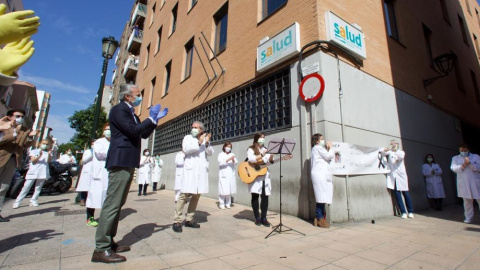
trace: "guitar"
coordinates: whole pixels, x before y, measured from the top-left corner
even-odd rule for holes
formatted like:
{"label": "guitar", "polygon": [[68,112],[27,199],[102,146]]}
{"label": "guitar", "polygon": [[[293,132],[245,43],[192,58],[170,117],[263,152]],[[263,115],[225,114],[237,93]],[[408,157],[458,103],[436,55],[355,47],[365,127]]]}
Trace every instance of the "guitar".
{"label": "guitar", "polygon": [[[266,175],[268,168],[266,167],[274,163],[265,164],[263,162],[260,158],[255,164],[251,163],[247,161],[243,162],[238,165],[238,174],[240,178],[244,183],[249,184],[253,182],[258,176],[262,176]],[[290,155],[286,155],[281,159],[286,160],[287,160],[293,157]],[[275,162],[280,160],[280,157],[273,161],[275,164]]]}

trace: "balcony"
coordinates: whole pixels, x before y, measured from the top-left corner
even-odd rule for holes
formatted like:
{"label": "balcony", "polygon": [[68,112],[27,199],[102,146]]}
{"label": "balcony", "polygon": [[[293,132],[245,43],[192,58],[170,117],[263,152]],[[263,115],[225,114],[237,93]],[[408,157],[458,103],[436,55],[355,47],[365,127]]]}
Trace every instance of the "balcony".
{"label": "balcony", "polygon": [[128,81],[128,79],[130,79],[134,80],[137,72],[138,71],[139,57],[137,56],[130,55],[127,60],[123,71],[123,76],[124,76],[126,81]]}
{"label": "balcony", "polygon": [[127,49],[129,52],[136,53],[138,54],[140,47],[142,43],[143,37],[143,31],[139,29],[136,29],[134,28],[129,38]]}
{"label": "balcony", "polygon": [[139,3],[135,8],[135,10],[132,15],[131,24],[132,25],[136,24],[139,25],[143,25],[144,21],[146,17],[147,10],[147,6],[144,4]]}

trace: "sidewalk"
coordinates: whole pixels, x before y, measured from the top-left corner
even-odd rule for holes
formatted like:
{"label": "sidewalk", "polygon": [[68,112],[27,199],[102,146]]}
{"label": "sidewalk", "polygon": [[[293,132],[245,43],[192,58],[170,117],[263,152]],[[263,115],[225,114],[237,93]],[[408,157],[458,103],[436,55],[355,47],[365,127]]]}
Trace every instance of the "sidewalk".
{"label": "sidewalk", "polygon": [[[273,229],[254,225],[250,207],[237,204],[229,210],[219,210],[216,200],[202,197],[197,208],[196,219],[201,225],[200,229],[184,228],[183,233],[175,233],[171,228],[174,210],[173,191],[162,190],[139,197],[133,185],[128,200],[123,210],[116,241],[123,245],[131,245],[132,251],[121,254],[127,256],[127,262],[116,264],[91,263],[95,229],[87,226],[84,208],[74,203],[75,192],[58,195],[40,197],[38,208],[28,206],[28,197],[20,208],[12,210],[12,200],[6,201],[2,215],[11,218],[10,222],[0,224],[0,269],[7,269],[219,269],[409,269],[480,269],[480,219],[477,211],[474,224],[463,224],[463,206],[456,205],[445,207],[444,212],[424,211],[416,214],[414,219],[404,220],[398,217],[385,218],[371,222],[340,224],[333,224],[330,229],[315,228],[310,223],[291,216],[281,215],[284,225],[306,234],[306,236],[294,232],[273,233],[268,239],[264,239]],[[268,220],[275,225],[279,223],[278,213],[269,212]],[[97,218],[101,211],[96,211]]]}

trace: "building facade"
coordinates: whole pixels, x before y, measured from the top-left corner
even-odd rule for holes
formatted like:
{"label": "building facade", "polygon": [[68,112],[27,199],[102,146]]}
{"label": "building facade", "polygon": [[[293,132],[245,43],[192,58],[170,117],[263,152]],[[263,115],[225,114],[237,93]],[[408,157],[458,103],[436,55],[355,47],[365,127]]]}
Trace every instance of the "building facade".
{"label": "building facade", "polygon": [[[148,118],[148,108],[157,102],[170,109],[168,116],[161,120],[153,138],[145,143],[145,147],[152,147],[154,153],[160,153],[165,164],[162,176],[168,178],[166,187],[173,189],[175,153],[181,149],[182,138],[189,133],[191,122],[198,120],[204,122],[208,132],[212,133],[216,153],[210,160],[209,173],[210,197],[217,197],[218,167],[216,157],[225,141],[232,141],[234,154],[242,161],[255,133],[265,132],[268,138],[293,138],[296,142],[293,159],[282,164],[282,211],[304,218],[314,217],[315,202],[309,174],[310,140],[312,133],[322,133],[327,140],[374,147],[385,147],[392,138],[398,140],[406,153],[406,164],[414,206],[417,210],[429,208],[421,168],[425,155],[432,152],[444,171],[443,178],[447,195],[446,204],[456,201],[455,176],[449,169],[451,157],[458,153],[458,144],[464,141],[472,145],[472,150],[480,151],[478,140],[480,132],[479,48],[477,38],[480,34],[480,7],[475,0],[379,1],[257,0],[231,1],[220,0],[198,1],[157,0],[145,2],[137,1],[132,9],[131,19],[122,38],[121,64],[124,77],[129,71],[128,57],[139,56],[133,80],[125,78],[125,82],[134,81],[141,89],[143,100],[137,111],[141,118]],[[346,177],[334,177],[334,198],[329,210],[329,217],[333,222],[370,219],[394,214],[393,198],[386,188],[384,175],[363,175]],[[321,98],[313,102],[305,102],[299,93],[299,86],[306,75],[313,72],[323,76],[325,89]],[[280,175],[278,164],[270,167],[273,186],[270,209],[279,211]],[[235,201],[248,205],[251,199],[247,189],[240,180]],[[134,16],[139,4],[146,5],[146,13],[138,23]],[[446,70],[438,69],[444,58],[449,60]],[[136,32],[142,29],[141,42],[135,42]],[[133,42],[123,43],[128,35]]]}
{"label": "building facade", "polygon": [[50,93],[45,91],[39,90],[36,93],[36,97],[38,101],[39,107],[33,127],[33,129],[38,130],[39,132],[35,139],[36,142],[35,145],[39,145],[42,139],[49,139],[51,134],[52,129],[46,126],[48,118],[50,106],[50,101],[51,97]]}

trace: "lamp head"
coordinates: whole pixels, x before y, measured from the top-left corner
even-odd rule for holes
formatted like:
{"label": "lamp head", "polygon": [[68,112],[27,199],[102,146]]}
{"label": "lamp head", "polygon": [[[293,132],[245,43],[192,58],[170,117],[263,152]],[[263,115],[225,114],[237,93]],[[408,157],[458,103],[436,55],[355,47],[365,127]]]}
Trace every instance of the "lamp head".
{"label": "lamp head", "polygon": [[433,60],[436,66],[441,73],[447,75],[453,70],[453,63],[456,58],[456,55],[453,53],[448,53],[437,56],[434,60]]}
{"label": "lamp head", "polygon": [[118,40],[117,42],[114,37],[110,36],[111,37],[104,37],[102,40],[102,55],[104,58],[111,59],[113,56],[116,50],[119,46]]}

